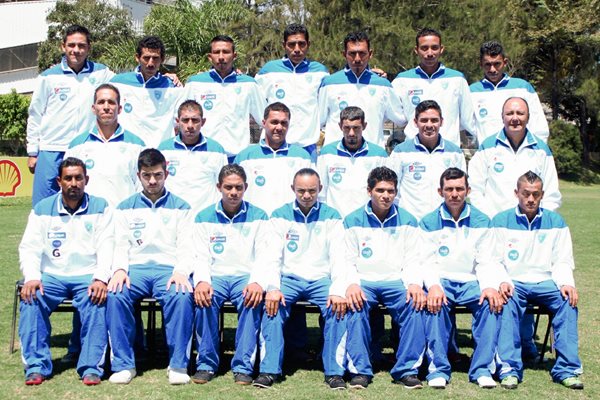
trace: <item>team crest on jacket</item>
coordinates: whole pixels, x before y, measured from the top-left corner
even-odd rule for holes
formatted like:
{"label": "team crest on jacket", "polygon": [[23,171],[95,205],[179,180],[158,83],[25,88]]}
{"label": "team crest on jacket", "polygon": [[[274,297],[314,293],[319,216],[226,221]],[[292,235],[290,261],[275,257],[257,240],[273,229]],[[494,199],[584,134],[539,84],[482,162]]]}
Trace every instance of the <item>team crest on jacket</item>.
{"label": "team crest on jacket", "polygon": [[312,76],[309,74],[305,74],[305,78],[307,83],[311,83],[312,81]]}
{"label": "team crest on jacket", "polygon": [[91,233],[93,229],[93,225],[92,222],[88,221],[87,220],[84,224],[85,228],[88,233]]}
{"label": "team crest on jacket", "polygon": [[539,243],[543,243],[546,237],[546,233],[541,233],[537,235],[537,240],[538,238]]}
{"label": "team crest on jacket", "polygon": [[348,103],[345,101],[341,101],[339,104],[339,109],[340,111],[346,108],[347,106],[348,108]]}
{"label": "team crest on jacket", "polygon": [[275,96],[279,99],[283,99],[285,96],[285,91],[281,88],[276,91]]}
{"label": "team crest on jacket", "polygon": [[154,96],[156,100],[160,100],[161,96],[161,91],[159,90],[155,90],[154,92]]}
{"label": "team crest on jacket", "polygon": [[293,252],[297,251],[298,247],[299,235],[297,231],[293,229],[291,229],[286,233],[285,238],[286,242],[287,241],[286,247],[288,251]]}
{"label": "team crest on jacket", "polygon": [[369,88],[369,93],[372,97],[373,96],[376,94],[376,89],[374,88]]}
{"label": "team crest on jacket", "polygon": [[447,246],[443,245],[444,246],[440,246],[438,250],[438,254],[443,257],[445,257],[449,255],[450,250]]}
{"label": "team crest on jacket", "polygon": [[237,95],[239,95],[241,92],[241,88],[239,87],[235,87],[235,88],[234,90]]}

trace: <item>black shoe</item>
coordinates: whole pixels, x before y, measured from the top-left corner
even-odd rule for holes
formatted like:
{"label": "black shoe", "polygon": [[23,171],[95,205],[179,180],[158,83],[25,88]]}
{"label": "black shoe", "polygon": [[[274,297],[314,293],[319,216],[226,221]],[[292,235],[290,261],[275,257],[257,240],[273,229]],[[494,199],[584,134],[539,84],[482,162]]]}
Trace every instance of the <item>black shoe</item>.
{"label": "black shoe", "polygon": [[359,389],[363,389],[367,388],[370,381],[369,377],[365,375],[356,375],[351,378],[349,385],[352,388]]}
{"label": "black shoe", "polygon": [[251,376],[247,374],[237,372],[239,373],[234,373],[234,381],[236,384],[243,385],[248,385],[252,384],[253,380]]}
{"label": "black shoe", "polygon": [[252,382],[253,386],[261,388],[270,388],[277,379],[277,376],[272,374],[259,374],[259,376]]}
{"label": "black shoe", "polygon": [[409,389],[421,389],[423,386],[421,382],[416,375],[408,375],[399,379],[395,379],[392,383],[402,385],[406,388]]}
{"label": "black shoe", "polygon": [[212,380],[214,376],[214,371],[199,370],[192,376],[192,380],[194,383],[201,384],[205,384]]}
{"label": "black shoe", "polygon": [[329,376],[325,376],[325,383],[327,383],[332,390],[341,390],[346,389],[346,384],[342,376],[336,375],[333,375]]}

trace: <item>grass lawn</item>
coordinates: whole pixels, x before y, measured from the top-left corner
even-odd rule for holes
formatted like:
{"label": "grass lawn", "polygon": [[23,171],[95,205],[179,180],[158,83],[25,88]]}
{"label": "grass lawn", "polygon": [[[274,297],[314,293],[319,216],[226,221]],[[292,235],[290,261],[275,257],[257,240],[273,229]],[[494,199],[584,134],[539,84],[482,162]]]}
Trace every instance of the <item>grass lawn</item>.
{"label": "grass lawn", "polygon": [[[78,379],[75,369],[55,363],[55,373],[51,380],[38,387],[25,387],[19,349],[11,355],[8,351],[14,284],[19,277],[17,247],[25,226],[31,199],[0,199],[0,223],[4,238],[0,243],[0,313],[0,398],[18,399],[22,398],[51,399],[69,398],[88,399],[131,398],[172,399],[202,398],[219,399],[335,399],[339,398],[362,399],[385,399],[396,397],[432,399],[461,397],[462,399],[491,398],[515,399],[519,398],[554,399],[600,398],[600,339],[596,336],[600,331],[600,306],[594,302],[600,297],[600,281],[596,268],[600,267],[600,186],[581,186],[562,181],[561,185],[564,201],[561,211],[571,229],[577,268],[575,272],[576,281],[580,294],[579,321],[580,353],[584,366],[585,391],[579,392],[571,391],[551,382],[548,372],[554,360],[552,355],[547,354],[551,361],[540,366],[530,365],[525,372],[525,380],[515,392],[498,389],[484,391],[467,382],[466,368],[453,374],[452,382],[445,391],[435,391],[429,388],[419,391],[408,391],[391,383],[391,378],[386,371],[378,372],[368,390],[360,391],[331,392],[323,383],[323,376],[318,363],[287,367],[290,373],[285,381],[269,390],[260,390],[250,387],[237,387],[227,366],[231,355],[235,321],[233,315],[227,318],[224,371],[207,385],[189,385],[174,387],[168,385],[166,374],[167,361],[164,352],[159,352],[138,364],[139,376],[126,386],[115,386],[105,382],[96,387],[85,387]],[[53,327],[52,344],[53,357],[56,361],[65,354],[70,326],[71,314],[54,314],[52,318]],[[468,352],[472,351],[465,345],[469,342],[468,316],[459,316],[459,330],[461,347]],[[312,328],[309,346],[316,349],[316,328]],[[315,317],[309,315],[309,326],[317,326]],[[538,335],[540,341],[543,333],[540,328]],[[544,318],[539,326],[546,326]],[[385,352],[392,353],[388,347]]]}

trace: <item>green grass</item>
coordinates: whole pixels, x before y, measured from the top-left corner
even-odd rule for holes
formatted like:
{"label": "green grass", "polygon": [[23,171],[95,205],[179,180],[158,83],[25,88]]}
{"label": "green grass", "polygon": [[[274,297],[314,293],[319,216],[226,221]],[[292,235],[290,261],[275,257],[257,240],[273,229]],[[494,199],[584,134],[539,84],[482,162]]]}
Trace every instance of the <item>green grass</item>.
{"label": "green grass", "polygon": [[[550,354],[550,362],[538,367],[530,365],[525,372],[525,380],[515,392],[498,389],[483,391],[473,384],[468,383],[466,371],[455,372],[451,383],[445,391],[437,391],[427,388],[421,391],[411,392],[390,383],[391,379],[387,371],[377,372],[373,384],[365,391],[332,392],[322,383],[323,376],[318,363],[309,364],[294,370],[284,382],[269,390],[260,390],[250,387],[237,387],[227,366],[231,356],[234,316],[227,317],[224,371],[207,385],[191,385],[172,387],[167,383],[165,354],[161,352],[139,365],[137,370],[142,373],[130,385],[117,387],[105,382],[96,387],[86,387],[79,381],[74,368],[63,368],[56,364],[53,378],[39,387],[26,387],[23,383],[23,371],[19,351],[8,354],[14,283],[19,277],[17,247],[25,226],[30,203],[30,199],[0,199],[0,222],[3,239],[0,243],[0,308],[0,398],[18,399],[22,398],[51,399],[66,398],[91,399],[130,398],[173,399],[201,398],[220,399],[387,399],[400,396],[427,399],[460,398],[464,399],[495,398],[511,399],[524,398],[557,399],[600,398],[600,341],[596,336],[600,330],[600,306],[597,301],[600,296],[600,282],[598,271],[600,264],[600,231],[597,224],[600,219],[600,185],[582,186],[562,181],[560,186],[564,196],[564,204],[561,211],[571,228],[577,268],[575,274],[581,300],[579,310],[580,353],[584,366],[583,380],[587,388],[582,392],[574,392],[552,383],[548,373],[554,359]],[[54,314],[52,318],[53,325],[52,348],[54,360],[65,354],[70,325],[70,314]],[[468,316],[460,316],[459,325],[461,348],[471,351],[463,345],[469,340]],[[315,349],[316,334],[311,336],[309,345]],[[309,326],[316,326],[315,316],[309,316]],[[388,347],[385,352],[392,353]]]}

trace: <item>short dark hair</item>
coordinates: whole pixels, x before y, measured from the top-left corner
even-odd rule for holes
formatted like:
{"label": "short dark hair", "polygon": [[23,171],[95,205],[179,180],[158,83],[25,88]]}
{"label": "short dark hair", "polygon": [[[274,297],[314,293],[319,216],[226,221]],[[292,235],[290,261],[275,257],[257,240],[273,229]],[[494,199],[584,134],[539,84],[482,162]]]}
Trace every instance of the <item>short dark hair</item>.
{"label": "short dark hair", "polygon": [[370,49],[370,40],[366,32],[362,31],[356,31],[358,32],[354,32],[348,33],[344,39],[344,51],[348,50],[347,49],[347,44],[350,42],[361,42],[366,41],[368,49]]}
{"label": "short dark hair", "polygon": [[543,188],[543,181],[540,176],[533,172],[533,171],[529,170],[518,178],[517,183],[517,189],[525,182],[527,182],[531,184],[538,182],[538,181],[542,183],[542,190]]}
{"label": "short dark hair", "polygon": [[295,173],[293,180],[294,183],[295,181],[295,179],[299,176],[304,176],[302,175],[311,176],[316,176],[320,183],[320,177],[318,173],[318,172],[311,168],[302,168]]}
{"label": "short dark hair", "polygon": [[432,28],[426,27],[424,27],[417,32],[416,39],[416,44],[417,48],[419,44],[419,40],[421,37],[430,36],[435,36],[439,38],[441,45],[442,39],[442,37],[440,32]]}
{"label": "short dark hair", "polygon": [[345,108],[340,112],[340,123],[341,123],[345,120],[355,121],[356,120],[360,120],[364,125],[365,119],[365,114],[363,110],[359,107],[355,106],[349,106]]}
{"label": "short dark hair", "polygon": [[238,175],[243,181],[245,184],[247,181],[247,176],[244,169],[241,165],[237,164],[227,164],[222,167],[219,173],[218,178],[218,183],[221,184],[226,177],[232,175]]}
{"label": "short dark hair", "polygon": [[165,57],[165,47],[163,41],[159,37],[155,36],[146,36],[141,39],[138,43],[136,51],[137,56],[140,57],[144,48],[148,49],[159,50],[161,58],[164,59]]}
{"label": "short dark hair", "polygon": [[289,36],[297,34],[303,34],[306,41],[308,42],[309,40],[309,34],[308,30],[305,25],[296,23],[292,23],[286,27],[283,34],[283,38],[284,42],[286,42]]}
{"label": "short dark hair", "polygon": [[443,189],[445,180],[452,180],[459,179],[464,177],[466,186],[467,187],[469,186],[468,181],[468,176],[465,171],[455,167],[450,167],[443,172],[440,177],[440,188]]}
{"label": "short dark hair", "polygon": [[378,182],[384,181],[393,182],[396,189],[397,189],[398,180],[398,176],[394,171],[387,167],[376,167],[370,172],[368,176],[367,183],[369,189],[373,189]]}
{"label": "short dark hair", "polygon": [[232,49],[235,53],[235,43],[232,37],[231,37],[227,35],[219,34],[221,35],[217,35],[212,38],[209,44],[209,48],[211,52],[212,50],[212,44],[218,42],[224,42],[231,43],[232,45]]}
{"label": "short dark hair", "polygon": [[102,90],[107,89],[111,90],[116,93],[117,97],[117,104],[120,104],[120,93],[117,87],[109,83],[105,83],[100,85],[95,89],[93,98],[94,104],[98,96],[97,95],[98,91]]}
{"label": "short dark hair", "polygon": [[505,57],[504,51],[502,45],[498,41],[492,40],[493,41],[488,41],[482,44],[480,48],[480,61],[486,55],[493,57],[500,55],[503,57]]}
{"label": "short dark hair", "polygon": [[270,104],[265,108],[263,116],[265,120],[267,119],[270,112],[273,111],[278,111],[287,113],[288,119],[291,119],[291,112],[289,108],[283,103],[279,102],[275,102],[275,103]]}
{"label": "short dark hair", "polygon": [[415,118],[418,118],[419,114],[428,110],[431,109],[437,110],[440,116],[440,118],[444,118],[442,116],[442,111],[440,106],[436,101],[432,100],[424,100],[417,105],[415,109]]}
{"label": "short dark hair", "polygon": [[154,167],[158,165],[162,165],[162,169],[166,171],[166,160],[163,154],[158,150],[153,148],[149,148],[144,150],[139,154],[138,159],[138,171],[141,171],[143,167],[149,168]]}
{"label": "short dark hair", "polygon": [[58,170],[58,178],[62,177],[62,173],[65,168],[70,167],[80,167],[83,169],[84,175],[87,175],[87,170],[85,164],[81,159],[73,157],[66,157],[60,164]]}
{"label": "short dark hair", "polygon": [[199,110],[200,114],[203,118],[203,109],[201,105],[196,101],[192,99],[188,99],[182,103],[181,104],[178,108],[178,117],[181,116],[182,111],[185,109],[190,109]]}
{"label": "short dark hair", "polygon": [[68,36],[70,36],[77,33],[82,34],[86,37],[87,44],[89,45],[90,43],[90,34],[89,30],[85,27],[80,25],[74,24],[66,28],[63,38],[63,44],[66,43]]}

